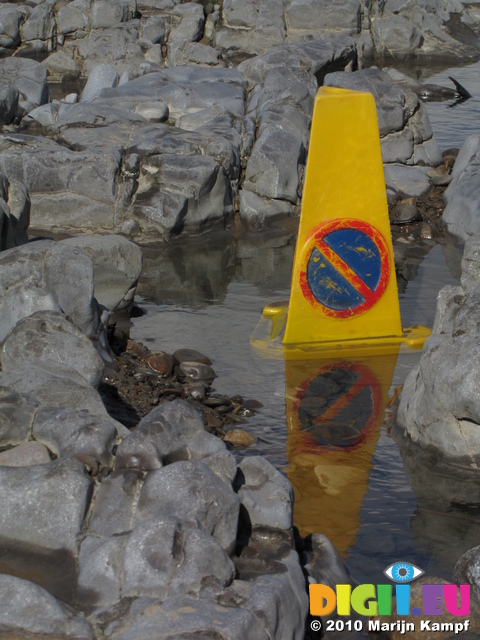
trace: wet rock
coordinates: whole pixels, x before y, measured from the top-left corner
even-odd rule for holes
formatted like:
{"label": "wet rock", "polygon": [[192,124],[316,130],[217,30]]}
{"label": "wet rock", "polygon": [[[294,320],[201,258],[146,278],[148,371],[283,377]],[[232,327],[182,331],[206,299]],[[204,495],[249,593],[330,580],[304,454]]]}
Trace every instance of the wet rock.
{"label": "wet rock", "polygon": [[294,211],[294,207],[291,203],[284,200],[276,200],[263,198],[250,191],[242,190],[240,193],[240,216],[250,229],[254,230],[266,226],[274,220],[284,218],[292,215]]}
{"label": "wet rock", "polygon": [[321,534],[312,534],[307,540],[311,548],[306,551],[306,562],[305,567],[312,582],[327,585],[334,589],[336,584],[352,584],[352,580],[339,553],[335,547],[327,537]]}
{"label": "wet rock", "polygon": [[77,247],[91,259],[93,263],[94,294],[97,301],[108,309],[112,311],[128,308],[132,304],[138,280],[142,270],[142,253],[140,248],[135,244],[119,235],[97,236],[88,235],[63,240],[59,243],[73,247]]}
{"label": "wet rock", "polygon": [[178,519],[183,522],[191,521],[193,526],[197,526],[218,540],[223,549],[228,553],[232,552],[235,545],[239,505],[238,497],[203,463],[196,461],[184,461],[175,463],[149,473],[142,488],[137,509],[137,520],[146,521],[158,516]]}
{"label": "wet rock", "polygon": [[59,458],[74,457],[85,463],[92,471],[92,475],[96,475],[99,464],[103,467],[110,467],[112,462],[112,449],[117,437],[117,430],[115,421],[109,418],[85,411],[43,407],[37,413],[33,423],[32,434],[35,439],[45,445]]}
{"label": "wet rock", "polygon": [[394,224],[405,224],[418,221],[420,218],[420,212],[413,199],[413,202],[409,199],[398,203],[393,206],[390,211],[390,221]]}
{"label": "wet rock", "polygon": [[[280,640],[300,639],[304,637],[305,618],[308,607],[308,599],[305,589],[304,575],[298,563],[298,555],[289,548],[287,552],[278,551],[274,561],[261,563],[261,569],[257,574],[253,573],[246,579],[237,580],[229,587],[225,591],[219,600],[222,605],[238,606],[252,613],[267,631],[270,637]],[[252,563],[258,567],[259,561],[256,557]]]}
{"label": "wet rock", "polygon": [[36,442],[29,442],[17,446],[5,451],[0,452],[0,466],[15,467],[24,467],[42,464],[48,464],[51,460],[48,450],[43,444]]}
{"label": "wet rock", "polygon": [[6,631],[12,637],[60,637],[69,640],[94,640],[95,636],[90,623],[80,615],[76,615],[61,602],[44,589],[26,580],[14,576],[0,574],[0,627]]}
{"label": "wet rock", "polygon": [[6,337],[1,352],[1,359],[3,371],[7,372],[29,363],[50,361],[54,363],[59,362],[79,372],[86,381],[94,387],[98,386],[103,373],[104,365],[103,361],[87,336],[74,325],[66,319],[64,314],[53,311],[38,311],[33,314],[19,321]]}
{"label": "wet rock", "polygon": [[293,489],[287,479],[264,457],[256,456],[243,459],[238,466],[240,472],[235,481],[238,487],[238,495],[247,513],[252,527],[260,526],[288,530],[292,528],[292,521]]}
{"label": "wet rock", "polygon": [[179,367],[182,374],[193,381],[204,381],[211,382],[216,376],[215,372],[210,366],[205,364],[188,361],[183,361]]}

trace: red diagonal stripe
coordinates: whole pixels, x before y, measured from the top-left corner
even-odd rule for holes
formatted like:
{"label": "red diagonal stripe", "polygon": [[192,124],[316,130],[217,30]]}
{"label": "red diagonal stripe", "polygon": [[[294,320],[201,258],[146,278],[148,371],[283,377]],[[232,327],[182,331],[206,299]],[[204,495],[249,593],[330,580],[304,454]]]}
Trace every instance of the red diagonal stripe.
{"label": "red diagonal stripe", "polygon": [[348,265],[345,261],[322,240],[317,240],[316,247],[319,251],[343,277],[367,300],[371,299],[373,291],[368,286]]}

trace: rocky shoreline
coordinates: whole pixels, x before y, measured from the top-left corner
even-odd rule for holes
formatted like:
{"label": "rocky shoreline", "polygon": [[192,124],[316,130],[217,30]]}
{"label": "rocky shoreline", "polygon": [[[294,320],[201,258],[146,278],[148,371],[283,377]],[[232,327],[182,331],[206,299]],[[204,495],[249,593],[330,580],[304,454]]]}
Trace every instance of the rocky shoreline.
{"label": "rocky shoreline", "polygon": [[[0,5],[0,338],[2,342],[0,383],[0,637],[85,640],[199,639],[302,640],[308,630],[308,582],[334,584],[352,582],[339,555],[326,538],[316,533],[303,541],[292,524],[293,487],[262,455],[235,460],[233,448],[249,446],[248,415],[259,408],[254,399],[216,395],[211,386],[215,373],[207,356],[196,351],[154,352],[128,339],[128,323],[142,266],[141,245],[176,240],[221,228],[233,235],[245,227],[253,234],[299,214],[314,97],[321,84],[373,92],[376,101],[399,282],[408,280],[421,259],[416,241],[431,242],[444,233],[443,223],[466,244],[461,287],[441,291],[434,333],[419,364],[408,379],[400,403],[396,436],[443,461],[436,471],[476,482],[476,428],[480,422],[476,406],[476,301],[479,285],[478,136],[470,139],[460,152],[440,153],[421,99],[428,89],[394,70],[374,67],[413,59],[445,63],[479,59],[477,3],[349,0],[269,0],[180,2],[176,0],[30,0]],[[459,561],[456,577],[477,586],[477,548]],[[448,500],[467,499],[459,492],[452,485]]]}

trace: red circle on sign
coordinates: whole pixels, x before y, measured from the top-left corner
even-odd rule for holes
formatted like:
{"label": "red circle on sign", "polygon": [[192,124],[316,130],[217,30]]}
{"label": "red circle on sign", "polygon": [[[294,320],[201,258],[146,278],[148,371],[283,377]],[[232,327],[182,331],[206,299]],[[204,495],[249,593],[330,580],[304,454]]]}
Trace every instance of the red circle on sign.
{"label": "red circle on sign", "polygon": [[[368,310],[382,297],[388,284],[390,275],[390,258],[388,245],[380,231],[367,222],[351,218],[343,218],[328,221],[317,227],[310,236],[304,246],[299,277],[299,283],[304,297],[313,307],[318,308],[327,316],[338,318],[349,318],[360,314]],[[326,236],[340,230],[354,230],[367,237],[369,241],[374,244],[380,261],[380,269],[379,278],[373,290],[364,282],[361,275],[355,272],[325,241]],[[341,309],[330,308],[318,300],[311,288],[308,278],[307,269],[315,249],[339,277],[346,281],[350,288],[358,294],[362,301],[352,307]]]}
{"label": "red circle on sign", "polygon": [[331,404],[327,404],[314,421],[317,426],[328,425],[348,405],[353,406],[358,399],[363,389],[368,388],[371,394],[371,412],[354,443],[346,446],[335,446],[335,444],[329,444],[320,445],[315,439],[314,435],[303,429],[299,423],[299,428],[305,433],[302,445],[305,452],[312,452],[319,451],[323,453],[327,451],[338,452],[351,452],[365,444],[373,430],[378,426],[383,400],[381,388],[378,380],[372,371],[366,366],[362,364],[345,361],[327,365],[314,374],[310,376],[298,387],[292,406],[292,413],[299,418],[301,405],[312,388],[312,383],[330,373],[343,372],[351,372],[356,375],[357,379],[353,381],[350,387]]}

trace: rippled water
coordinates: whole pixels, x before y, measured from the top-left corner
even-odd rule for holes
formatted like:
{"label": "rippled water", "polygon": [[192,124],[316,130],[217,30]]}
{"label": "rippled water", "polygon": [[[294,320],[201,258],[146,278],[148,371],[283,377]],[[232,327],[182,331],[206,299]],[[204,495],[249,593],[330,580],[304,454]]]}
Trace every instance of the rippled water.
{"label": "rippled water", "polygon": [[[290,426],[292,402],[286,403],[284,359],[265,359],[250,345],[249,340],[266,303],[288,298],[294,247],[294,231],[279,230],[270,233],[237,238],[221,237],[195,242],[182,242],[145,251],[145,272],[139,290],[139,303],[145,312],[144,316],[133,320],[132,337],[145,343],[151,348],[170,352],[187,345],[210,355],[218,376],[215,382],[216,391],[260,400],[264,406],[256,416],[248,420],[245,427],[258,438],[257,444],[245,453],[265,455],[296,484],[296,447],[293,434],[288,442],[286,407]],[[394,560],[408,560],[430,573],[448,578],[457,559],[465,550],[479,543],[480,523],[476,516],[448,507],[432,504],[423,494],[419,502],[409,483],[397,445],[387,433],[388,414],[372,439],[374,450],[363,454],[360,486],[357,497],[337,494],[334,500],[352,510],[333,532],[322,478],[323,458],[310,463],[309,474],[297,487],[300,509],[296,514],[302,535],[308,533],[308,523],[315,522],[316,530],[325,531],[340,548],[354,577],[360,581],[381,579],[383,569]],[[459,253],[452,243],[445,242],[431,248],[399,297],[403,326],[420,323],[432,326],[438,290],[445,284],[456,284],[459,271]],[[468,134],[475,132],[477,101],[475,97],[452,108],[448,103],[428,104],[435,134],[442,148],[460,146]],[[446,71],[428,80],[442,83],[451,74],[475,96],[480,96],[477,65]],[[420,357],[415,354],[399,355],[391,383],[391,396]],[[321,480],[305,503],[304,488],[312,482],[312,468]],[[347,474],[342,462],[342,473]]]}

